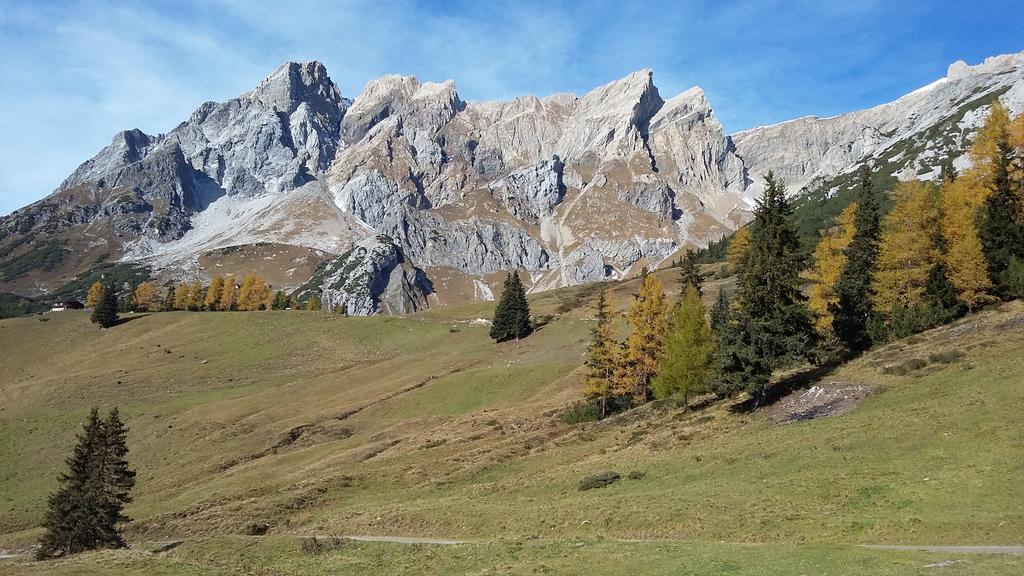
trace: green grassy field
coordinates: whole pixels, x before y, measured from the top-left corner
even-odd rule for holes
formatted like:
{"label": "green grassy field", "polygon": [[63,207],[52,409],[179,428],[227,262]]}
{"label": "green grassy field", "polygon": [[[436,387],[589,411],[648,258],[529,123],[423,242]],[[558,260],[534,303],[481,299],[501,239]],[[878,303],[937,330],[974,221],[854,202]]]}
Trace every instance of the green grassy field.
{"label": "green grassy field", "polygon": [[[494,345],[474,318],[489,316],[488,304],[437,310],[405,318],[339,318],[313,312],[143,314],[111,330],[98,331],[81,312],[0,321],[0,346],[7,359],[0,366],[0,549],[20,550],[35,540],[45,503],[88,407],[119,405],[130,427],[131,459],[139,474],[127,537],[134,543],[186,539],[170,552],[109,551],[42,565],[17,559],[0,561],[0,573],[25,574],[318,574],[358,568],[357,573],[622,573],[767,574],[919,574],[930,563],[953,558],[945,574],[1012,574],[1024,571],[1024,558],[889,552],[856,548],[856,544],[1024,545],[1024,421],[1024,304],[1012,303],[870,353],[822,379],[870,386],[875,391],[859,407],[841,416],[780,425],[769,410],[742,412],[729,402],[689,411],[670,403],[655,404],[599,423],[564,425],[556,415],[578,398],[594,293],[580,287],[540,295],[531,301],[538,315],[560,314],[527,340]],[[464,539],[473,543],[449,548],[354,542],[320,555],[301,552],[300,537],[311,535],[405,535]],[[615,469],[624,479],[606,488],[581,492],[576,488],[584,474]],[[269,523],[268,538],[242,537],[248,524]],[[924,368],[893,370],[916,358]],[[616,287],[623,306],[631,285]],[[643,479],[625,479],[631,470],[645,473]]]}

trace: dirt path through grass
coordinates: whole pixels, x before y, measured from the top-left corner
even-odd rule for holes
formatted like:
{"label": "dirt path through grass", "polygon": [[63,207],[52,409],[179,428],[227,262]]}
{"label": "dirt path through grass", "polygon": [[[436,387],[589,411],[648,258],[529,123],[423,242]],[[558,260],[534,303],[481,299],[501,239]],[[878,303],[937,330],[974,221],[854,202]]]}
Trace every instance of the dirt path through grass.
{"label": "dirt path through grass", "polygon": [[934,545],[891,545],[877,544],[875,545],[860,545],[864,548],[880,550],[913,551],[944,553],[973,554],[999,554],[1024,555],[1024,546],[956,546]]}

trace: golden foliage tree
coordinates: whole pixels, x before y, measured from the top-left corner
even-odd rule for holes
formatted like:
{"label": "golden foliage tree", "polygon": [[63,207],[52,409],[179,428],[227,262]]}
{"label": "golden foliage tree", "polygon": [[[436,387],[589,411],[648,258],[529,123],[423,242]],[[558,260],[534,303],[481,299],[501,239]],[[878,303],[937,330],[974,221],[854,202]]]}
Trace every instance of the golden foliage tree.
{"label": "golden foliage tree", "polygon": [[189,309],[195,311],[202,310],[205,296],[205,290],[200,280],[196,280],[190,285],[189,292]]}
{"label": "golden foliage tree", "polygon": [[175,289],[174,309],[179,310],[188,310],[191,305],[191,289],[189,285],[185,283],[180,283]]}
{"label": "golden foliage tree", "polygon": [[317,296],[312,296],[306,301],[305,309],[309,311],[314,311],[321,310],[322,307],[320,298]]}
{"label": "golden foliage tree", "polygon": [[631,397],[634,403],[644,403],[652,398],[651,380],[656,372],[663,339],[666,331],[666,300],[661,282],[653,275],[643,274],[639,291],[627,312],[627,317],[630,333],[623,345],[617,369],[613,391],[617,396]]}
{"label": "golden foliage tree", "polygon": [[608,407],[608,402],[611,398],[617,361],[618,344],[615,340],[613,321],[614,315],[614,307],[610,297],[602,292],[598,299],[597,322],[591,332],[591,343],[588,349],[586,362],[587,372],[586,384],[584,395],[587,400],[594,402],[600,406],[602,418],[607,415]]}
{"label": "golden foliage tree", "polygon": [[995,166],[999,159],[998,143],[1008,132],[1010,128],[1010,119],[1008,110],[999,99],[995,99],[990,106],[990,111],[985,123],[976,135],[970,150],[970,156],[974,167],[982,170],[985,178],[991,178]]}
{"label": "golden foliage tree", "polygon": [[243,282],[238,295],[238,310],[253,311],[266,309],[270,308],[271,288],[259,275],[248,274]]}
{"label": "golden foliage tree", "polygon": [[838,297],[835,288],[846,262],[845,250],[852,240],[855,232],[854,220],[857,204],[852,203],[838,215],[834,225],[820,241],[813,252],[813,265],[806,275],[811,283],[808,299],[808,305],[815,317],[815,329],[822,334],[831,333],[833,316],[830,308],[838,304]]}
{"label": "golden foliage tree", "polygon": [[225,282],[223,276],[216,276],[211,281],[211,283],[206,293],[203,303],[204,307],[208,310],[213,311],[219,308],[221,297]]}
{"label": "golden foliage tree", "polygon": [[104,292],[104,287],[102,283],[96,280],[91,286],[87,294],[85,306],[88,307],[95,307],[98,303]]}
{"label": "golden foliage tree", "polygon": [[987,264],[976,225],[979,211],[989,193],[989,189],[985,182],[983,169],[973,168],[958,178],[944,182],[941,188],[941,228],[945,246],[945,261],[949,280],[956,288],[959,297],[971,310],[994,300],[990,293],[992,284],[988,276]]}
{"label": "golden foliage tree", "polygon": [[727,260],[731,271],[738,272],[742,269],[749,245],[750,235],[750,229],[746,225],[737,229],[729,243],[727,254]]}
{"label": "golden foliage tree", "polygon": [[158,311],[160,307],[160,296],[157,288],[152,282],[141,282],[135,289],[133,294],[134,306],[136,310],[149,312]]}
{"label": "golden foliage tree", "polygon": [[929,184],[914,180],[900,183],[893,189],[894,206],[883,220],[879,257],[874,278],[876,310],[888,314],[897,302],[909,306],[920,304],[923,300],[924,289],[930,269],[940,261],[940,252],[936,243],[939,217],[939,208],[934,188]]}
{"label": "golden foliage tree", "polygon": [[225,311],[237,310],[238,290],[233,276],[229,275],[223,279],[224,281],[219,302],[218,309]]}

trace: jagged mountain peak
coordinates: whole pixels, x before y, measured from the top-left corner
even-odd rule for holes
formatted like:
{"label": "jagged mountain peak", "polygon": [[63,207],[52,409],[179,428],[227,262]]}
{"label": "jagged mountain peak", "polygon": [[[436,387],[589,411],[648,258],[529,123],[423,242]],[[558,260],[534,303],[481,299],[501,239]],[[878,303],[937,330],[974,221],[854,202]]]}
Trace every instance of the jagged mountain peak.
{"label": "jagged mountain peak", "polygon": [[342,105],[341,91],[329,77],[326,67],[318,61],[286,62],[280,66],[259,84],[253,92],[254,97],[269,107],[289,114],[293,113],[301,104],[305,103],[320,111],[339,109]]}
{"label": "jagged mountain peak", "polygon": [[400,118],[426,117],[430,130],[435,131],[464,106],[452,79],[441,82],[421,82],[414,76],[389,75],[369,82],[362,92],[357,96],[347,110],[341,126],[342,139],[349,145],[363,138],[375,125],[390,117]]}

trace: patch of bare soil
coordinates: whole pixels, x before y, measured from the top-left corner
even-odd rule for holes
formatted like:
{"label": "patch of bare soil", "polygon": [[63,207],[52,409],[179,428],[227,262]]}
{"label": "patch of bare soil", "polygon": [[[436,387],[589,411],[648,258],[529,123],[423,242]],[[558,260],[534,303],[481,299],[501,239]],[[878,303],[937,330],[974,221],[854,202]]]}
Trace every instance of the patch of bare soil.
{"label": "patch of bare soil", "polygon": [[771,406],[767,410],[770,416],[778,422],[786,423],[839,415],[851,411],[873,392],[868,386],[843,382],[829,382],[794,391]]}

